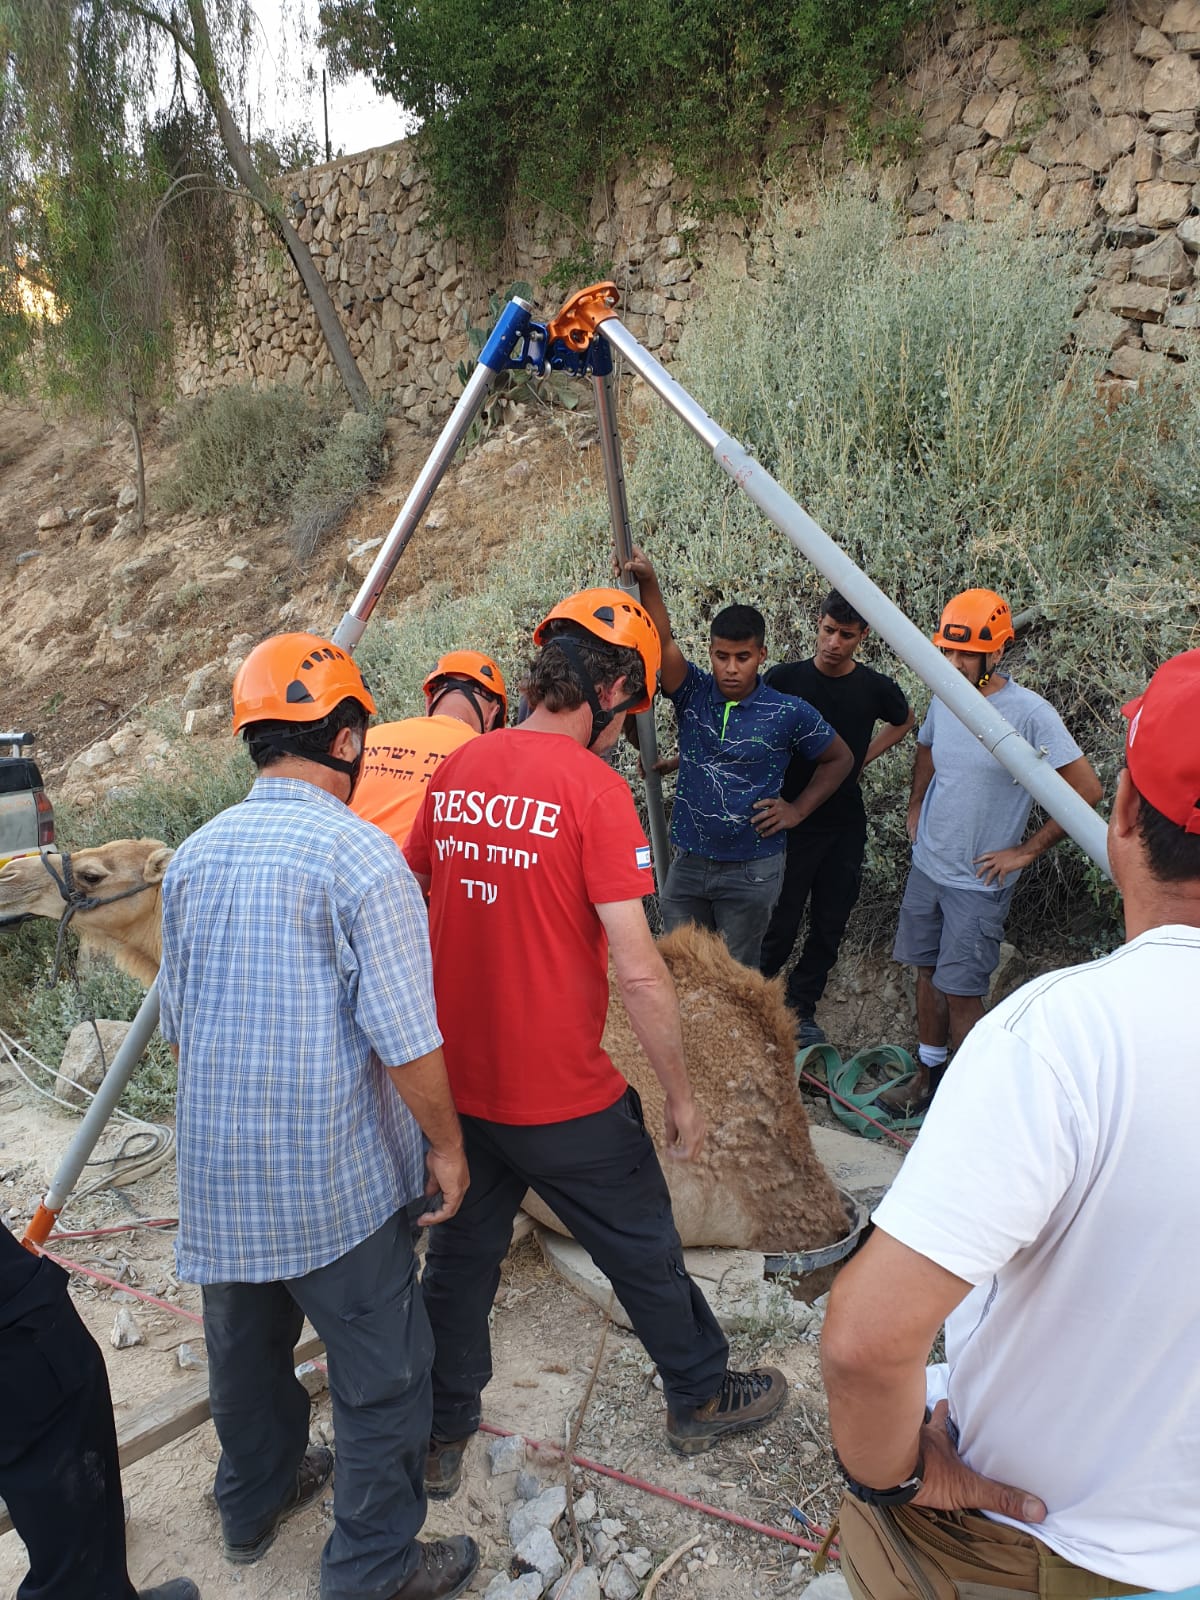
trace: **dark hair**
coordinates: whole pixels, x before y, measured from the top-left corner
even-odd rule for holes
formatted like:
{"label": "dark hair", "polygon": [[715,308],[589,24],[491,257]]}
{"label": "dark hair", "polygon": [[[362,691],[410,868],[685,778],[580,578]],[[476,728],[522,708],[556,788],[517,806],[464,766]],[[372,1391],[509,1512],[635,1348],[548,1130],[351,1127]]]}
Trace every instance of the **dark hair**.
{"label": "dark hair", "polygon": [[1137,790],[1139,802],[1137,824],[1139,836],[1145,849],[1149,868],[1154,877],[1165,884],[1200,880],[1200,835],[1190,834],[1159,811]]}
{"label": "dark hair", "polygon": [[568,619],[557,619],[547,625],[545,642],[539,653],[528,665],[526,676],[520,687],[531,709],[543,706],[550,712],[570,711],[586,703],[586,697],[572,670],[572,665],[565,652],[555,647],[555,640],[566,635],[573,640],[584,669],[598,689],[609,687],[622,677],[626,678],[626,694],[638,697],[644,694],[646,687],[645,667],[641,655],[633,648],[609,644]]}
{"label": "dark hair", "polygon": [[858,626],[865,629],[868,625],[865,618],[847,602],[837,590],[831,590],[821,603],[819,615],[831,617],[835,622],[845,626]]}
{"label": "dark hair", "polygon": [[325,717],[315,722],[300,723],[276,720],[265,720],[248,724],[242,732],[254,765],[261,771],[282,759],[327,754],[337,734],[344,728],[365,732],[369,719],[366,709],[355,697],[345,697]]}
{"label": "dark hair", "polygon": [[720,638],[733,642],[752,640],[760,646],[764,645],[766,625],[763,615],[754,607],[741,604],[733,604],[722,609],[712,620],[710,627],[710,639]]}

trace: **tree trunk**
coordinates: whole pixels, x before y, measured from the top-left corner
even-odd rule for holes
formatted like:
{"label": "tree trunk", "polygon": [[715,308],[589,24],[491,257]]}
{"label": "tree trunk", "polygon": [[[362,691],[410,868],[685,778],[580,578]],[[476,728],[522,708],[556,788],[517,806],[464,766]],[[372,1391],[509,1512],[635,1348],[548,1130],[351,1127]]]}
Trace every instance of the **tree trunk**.
{"label": "tree trunk", "polygon": [[221,137],[238,178],[266,215],[287,249],[298,272],[339,375],[356,410],[362,412],[370,409],[371,397],[365,381],[353,355],[324,278],[303,241],[286,218],[280,199],[270,188],[255,165],[251,151],[243,139],[223,93],[213,51],[204,0],[186,0],[193,31],[194,59],[202,86],[217,119]]}
{"label": "tree trunk", "polygon": [[132,382],[128,386],[128,404],[127,421],[130,428],[135,460],[135,479],[137,494],[137,511],[138,523],[136,532],[139,539],[144,535],[146,516],[146,485],[144,456],[136,396]]}

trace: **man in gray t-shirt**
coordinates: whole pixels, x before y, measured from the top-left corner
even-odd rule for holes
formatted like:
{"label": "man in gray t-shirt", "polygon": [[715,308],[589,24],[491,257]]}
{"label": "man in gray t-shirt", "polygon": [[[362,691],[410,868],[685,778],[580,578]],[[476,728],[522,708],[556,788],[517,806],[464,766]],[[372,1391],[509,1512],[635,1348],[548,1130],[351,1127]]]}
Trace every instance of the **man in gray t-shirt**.
{"label": "man in gray t-shirt", "polygon": [[[1050,819],[1025,840],[1032,797],[952,712],[934,698],[920,730],[907,820],[914,858],[902,901],[893,958],[917,967],[918,1073],[916,1079],[882,1099],[892,1108],[923,1108],[938,1085],[951,1048],[957,1048],[984,1010],[984,998],[997,963],[1008,906],[1020,871],[1066,835],[1058,823]],[[1009,605],[993,591],[975,588],[948,602],[933,640],[946,657],[1092,806],[1101,796],[1100,780],[1055,711],[1044,699],[996,672],[1008,641],[1014,637]]]}

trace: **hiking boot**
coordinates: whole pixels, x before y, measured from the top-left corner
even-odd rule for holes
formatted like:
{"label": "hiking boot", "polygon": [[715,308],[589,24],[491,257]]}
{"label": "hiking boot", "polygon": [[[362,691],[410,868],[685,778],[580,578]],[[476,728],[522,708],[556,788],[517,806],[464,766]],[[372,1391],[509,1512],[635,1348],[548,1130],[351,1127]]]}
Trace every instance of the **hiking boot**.
{"label": "hiking boot", "polygon": [[469,1584],[479,1565],[479,1549],[471,1536],[459,1535],[446,1540],[416,1541],[421,1560],[413,1574],[390,1600],[451,1600]]}
{"label": "hiking boot", "polygon": [[312,1447],[305,1453],[298,1471],[293,1492],[258,1536],[248,1542],[233,1544],[227,1539],[222,1540],[225,1558],[233,1564],[246,1565],[256,1562],[272,1546],[281,1523],[306,1508],[318,1499],[333,1472],[334,1462],[333,1451],[324,1447]]}
{"label": "hiking boot", "polygon": [[826,1043],[827,1039],[823,1030],[815,1021],[813,1017],[802,1017],[798,1019],[796,1027],[796,1041],[799,1049],[804,1049],[809,1047]]}
{"label": "hiking boot", "polygon": [[692,1455],[707,1452],[726,1435],[758,1427],[773,1418],[784,1406],[787,1396],[787,1379],[778,1369],[768,1367],[744,1372],[726,1371],[718,1393],[704,1405],[679,1411],[668,1410],[667,1435],[670,1445],[681,1454]]}
{"label": "hiking boot", "polygon": [[932,1099],[931,1073],[929,1069],[919,1066],[913,1076],[901,1079],[896,1085],[878,1095],[877,1105],[892,1116],[902,1120],[923,1114],[929,1107]]}
{"label": "hiking boot", "polygon": [[453,1496],[460,1486],[466,1447],[472,1434],[465,1438],[453,1441],[430,1440],[424,1472],[424,1489],[427,1496],[436,1499],[447,1499]]}
{"label": "hiking boot", "polygon": [[182,1577],[170,1580],[154,1587],[137,1591],[138,1600],[200,1600],[200,1591],[192,1580]]}

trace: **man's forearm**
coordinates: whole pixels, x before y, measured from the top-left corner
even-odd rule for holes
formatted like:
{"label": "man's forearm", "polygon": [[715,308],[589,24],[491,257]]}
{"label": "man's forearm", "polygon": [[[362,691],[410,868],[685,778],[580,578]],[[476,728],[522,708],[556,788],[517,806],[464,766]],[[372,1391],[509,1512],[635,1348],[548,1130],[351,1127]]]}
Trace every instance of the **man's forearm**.
{"label": "man's forearm", "polygon": [[920,1361],[899,1368],[875,1364],[865,1366],[851,1361],[844,1365],[826,1349],[822,1361],[832,1437],[841,1462],[852,1477],[872,1488],[885,1489],[903,1483],[913,1472],[919,1452],[919,1431],[924,1419],[926,1399],[925,1369]]}
{"label": "man's forearm", "polygon": [[842,743],[842,751],[831,759],[819,762],[808,782],[793,804],[797,822],[802,820],[813,812],[838,789],[853,769],[853,757],[848,747]]}
{"label": "man's forearm", "polygon": [[927,746],[918,744],[914,765],[909,803],[909,808],[918,807],[922,804],[934,775],[934,767],[931,749]]}
{"label": "man's forearm", "polygon": [[661,645],[665,648],[673,638],[669,616],[657,577],[639,576],[639,597],[641,603],[650,616],[660,636]]}
{"label": "man's forearm", "polygon": [[905,738],[912,727],[914,718],[910,717],[907,722],[896,725],[887,724],[876,734],[869,744],[863,760],[864,768],[883,754],[897,745]]}
{"label": "man's forearm", "polygon": [[402,1066],[388,1066],[387,1071],[397,1091],[435,1151],[446,1154],[462,1147],[462,1132],[451,1095],[442,1050],[438,1049]]}
{"label": "man's forearm", "polygon": [[672,980],[664,964],[660,973],[627,977],[618,976],[618,986],[634,1033],[667,1096],[691,1095],[691,1087],[686,1068],[677,998]]}

